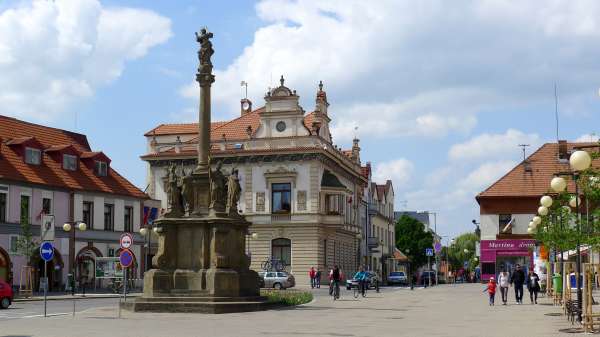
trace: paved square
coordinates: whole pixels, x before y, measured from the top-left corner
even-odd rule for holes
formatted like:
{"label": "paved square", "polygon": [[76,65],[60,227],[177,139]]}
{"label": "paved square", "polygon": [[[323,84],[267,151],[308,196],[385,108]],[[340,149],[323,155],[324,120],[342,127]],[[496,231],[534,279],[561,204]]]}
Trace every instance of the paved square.
{"label": "paved square", "polygon": [[446,285],[425,289],[385,289],[381,293],[369,292],[367,298],[354,299],[350,292],[343,291],[341,300],[335,302],[325,295],[326,289],[320,289],[313,303],[290,309],[240,314],[212,315],[178,314],[137,314],[123,312],[123,319],[116,318],[117,309],[113,307],[89,309],[72,317],[60,316],[43,319],[39,317],[0,321],[0,336],[120,336],[257,336],[462,336],[492,337],[523,336],[559,336],[572,334],[559,334],[558,330],[571,327],[564,317],[552,317],[544,314],[561,312],[561,308],[551,306],[546,298],[542,298],[537,305],[524,304],[517,305],[512,302],[506,306],[499,304],[491,308],[487,302],[487,294],[482,292],[484,285],[474,284]]}

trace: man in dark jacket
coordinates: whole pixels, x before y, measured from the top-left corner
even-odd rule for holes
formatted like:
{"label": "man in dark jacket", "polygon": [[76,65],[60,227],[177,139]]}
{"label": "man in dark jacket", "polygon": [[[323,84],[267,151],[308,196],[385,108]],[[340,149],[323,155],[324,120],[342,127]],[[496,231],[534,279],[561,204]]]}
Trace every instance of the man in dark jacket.
{"label": "man in dark jacket", "polygon": [[523,287],[525,280],[525,275],[519,264],[518,265],[517,263],[516,268],[512,274],[511,279],[511,284],[513,284],[515,289],[515,294],[516,300],[518,304],[522,304],[523,292]]}

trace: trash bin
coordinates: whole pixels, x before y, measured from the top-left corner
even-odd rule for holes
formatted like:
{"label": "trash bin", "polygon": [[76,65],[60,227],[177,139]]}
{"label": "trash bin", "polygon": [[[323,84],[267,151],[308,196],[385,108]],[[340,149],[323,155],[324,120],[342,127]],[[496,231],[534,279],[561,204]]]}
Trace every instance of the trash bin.
{"label": "trash bin", "polygon": [[557,273],[555,273],[552,278],[553,288],[553,292],[556,294],[562,294],[562,278],[561,274]]}

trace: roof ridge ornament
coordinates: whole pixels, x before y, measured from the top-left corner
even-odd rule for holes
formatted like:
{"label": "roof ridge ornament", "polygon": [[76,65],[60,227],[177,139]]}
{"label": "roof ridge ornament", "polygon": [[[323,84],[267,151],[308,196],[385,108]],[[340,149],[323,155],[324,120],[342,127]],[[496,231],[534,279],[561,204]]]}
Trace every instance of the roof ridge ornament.
{"label": "roof ridge ornament", "polygon": [[280,81],[282,88],[284,86],[284,82],[285,80],[282,74],[281,76]]}
{"label": "roof ridge ornament", "polygon": [[319,88],[319,91],[324,91],[322,90],[323,88],[323,83],[321,79],[319,82],[319,86],[318,84]]}

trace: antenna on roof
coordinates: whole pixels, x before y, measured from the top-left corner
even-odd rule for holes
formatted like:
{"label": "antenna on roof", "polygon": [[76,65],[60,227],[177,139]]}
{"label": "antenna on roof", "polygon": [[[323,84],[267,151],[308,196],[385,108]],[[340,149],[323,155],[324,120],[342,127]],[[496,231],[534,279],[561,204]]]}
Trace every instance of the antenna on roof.
{"label": "antenna on roof", "polygon": [[555,111],[556,129],[556,138],[558,144],[559,138],[559,123],[558,108],[558,104],[557,85],[555,81],[554,87],[555,105]]}
{"label": "antenna on roof", "polygon": [[519,144],[518,146],[522,148],[523,156],[523,161],[527,160],[526,159],[526,148],[530,146],[530,144]]}

